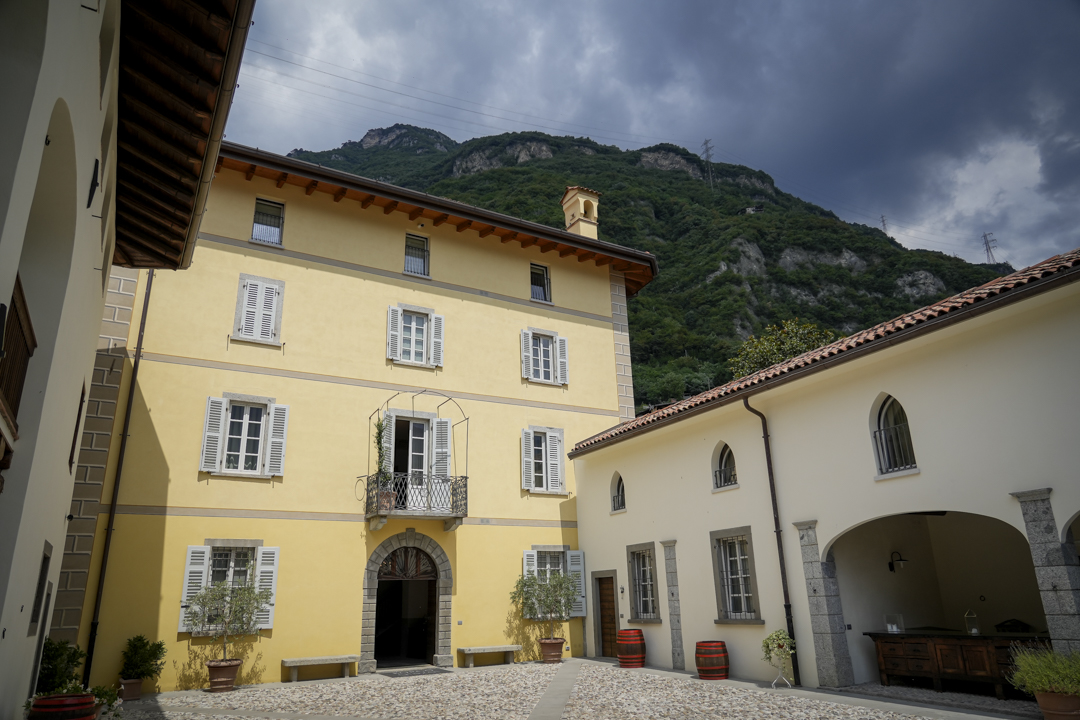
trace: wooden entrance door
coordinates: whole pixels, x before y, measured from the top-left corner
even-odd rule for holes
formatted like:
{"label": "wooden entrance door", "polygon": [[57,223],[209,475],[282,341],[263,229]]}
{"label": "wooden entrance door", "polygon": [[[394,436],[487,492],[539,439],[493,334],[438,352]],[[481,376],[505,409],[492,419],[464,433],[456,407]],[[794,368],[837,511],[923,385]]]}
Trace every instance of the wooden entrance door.
{"label": "wooden entrance door", "polygon": [[601,656],[608,657],[617,657],[616,643],[617,629],[617,620],[614,587],[614,579],[610,577],[597,578],[599,599],[599,607],[601,635]]}

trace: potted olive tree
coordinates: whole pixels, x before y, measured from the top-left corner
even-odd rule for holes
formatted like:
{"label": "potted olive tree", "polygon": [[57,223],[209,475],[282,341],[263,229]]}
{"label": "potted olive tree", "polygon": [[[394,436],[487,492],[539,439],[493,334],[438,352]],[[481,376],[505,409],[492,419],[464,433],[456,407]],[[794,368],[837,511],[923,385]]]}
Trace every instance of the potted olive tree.
{"label": "potted olive tree", "polygon": [[269,589],[257,589],[253,584],[231,585],[224,583],[210,584],[189,600],[186,617],[193,634],[208,636],[222,641],[222,659],[205,661],[209,671],[211,692],[221,692],[233,690],[242,659],[228,657],[228,642],[230,637],[234,638],[257,635],[259,622],[257,615],[269,607],[272,595]]}
{"label": "potted olive tree", "polygon": [[139,700],[141,696],[142,683],[144,679],[156,679],[161,673],[165,664],[166,645],[163,640],[152,643],[143,635],[138,635],[128,639],[126,648],[123,653],[123,662],[120,674],[120,679],[123,700]]}
{"label": "potted olive tree", "polygon": [[518,606],[524,619],[548,623],[548,637],[539,639],[543,661],[547,663],[557,663],[561,661],[564,638],[555,638],[555,625],[569,620],[570,612],[577,595],[576,582],[568,575],[554,571],[545,581],[534,574],[519,577],[511,594],[511,601]]}
{"label": "potted olive tree", "polygon": [[1062,720],[1080,718],[1080,652],[1058,653],[1047,647],[1027,647],[1014,645],[1012,652],[1015,669],[1009,678],[1012,685],[1025,692],[1033,694],[1046,720]]}

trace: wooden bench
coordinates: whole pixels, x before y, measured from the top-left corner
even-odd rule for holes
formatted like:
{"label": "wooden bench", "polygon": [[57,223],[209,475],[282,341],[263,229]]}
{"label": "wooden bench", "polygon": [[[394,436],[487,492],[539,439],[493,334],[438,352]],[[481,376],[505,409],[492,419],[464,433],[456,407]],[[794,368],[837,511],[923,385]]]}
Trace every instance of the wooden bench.
{"label": "wooden bench", "polygon": [[494,646],[459,647],[457,650],[464,654],[466,668],[474,668],[474,655],[484,653],[500,652],[504,653],[504,659],[506,664],[514,664],[514,653],[522,649],[522,645],[502,645]]}
{"label": "wooden bench", "polygon": [[281,662],[283,667],[288,667],[290,670],[290,681],[295,683],[298,679],[299,666],[333,664],[340,664],[342,671],[342,677],[350,677],[351,671],[350,665],[357,662],[361,659],[359,655],[339,655],[337,656],[325,656],[302,658],[283,659]]}

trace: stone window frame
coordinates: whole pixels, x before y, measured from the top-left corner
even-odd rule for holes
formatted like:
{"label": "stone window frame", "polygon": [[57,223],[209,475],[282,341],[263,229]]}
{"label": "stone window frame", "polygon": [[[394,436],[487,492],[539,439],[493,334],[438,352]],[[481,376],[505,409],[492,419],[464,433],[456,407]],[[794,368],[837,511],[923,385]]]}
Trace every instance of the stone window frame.
{"label": "stone window frame", "polygon": [[[756,576],[756,562],[754,553],[751,526],[743,526],[710,532],[710,555],[712,559],[714,585],[717,607],[717,618],[713,624],[746,625],[764,625],[765,621],[761,616],[761,599],[758,582]],[[751,594],[755,601],[755,618],[731,619],[725,617],[726,613],[725,592],[722,584],[718,545],[722,539],[745,536],[747,541],[747,554],[749,565]]]}
{"label": "stone window frame", "polygon": [[[626,621],[630,624],[662,624],[662,619],[660,611],[659,572],[657,561],[657,555],[654,541],[644,542],[626,546],[626,553],[628,576],[628,583],[630,587],[630,603],[631,617]],[[643,618],[637,617],[637,611],[638,603],[636,599],[637,590],[633,568],[633,554],[642,551],[650,553],[652,567],[653,585],[654,618]]]}

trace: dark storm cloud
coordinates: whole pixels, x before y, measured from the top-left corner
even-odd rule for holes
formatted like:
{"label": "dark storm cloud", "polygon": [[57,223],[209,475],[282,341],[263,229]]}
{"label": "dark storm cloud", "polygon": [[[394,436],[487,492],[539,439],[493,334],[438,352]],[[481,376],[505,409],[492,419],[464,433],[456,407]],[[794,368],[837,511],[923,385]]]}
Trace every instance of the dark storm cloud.
{"label": "dark storm cloud", "polygon": [[[1080,4],[1072,1],[1008,2],[652,2],[290,3],[259,0],[250,49],[444,104],[440,105],[359,85],[248,52],[228,138],[284,152],[296,146],[325,150],[397,121],[436,128],[459,140],[511,130],[541,129],[554,134],[588,135],[600,142],[634,148],[669,140],[696,150],[704,137],[713,138],[719,160],[744,163],[773,174],[781,188],[833,210],[850,221],[874,224],[885,213],[891,234],[906,245],[932,248],[979,260],[977,238],[985,231],[995,232],[1007,257],[1019,266],[1080,245]],[[341,66],[348,70],[282,52],[273,45]],[[372,76],[441,93],[446,97],[390,84]]]}

